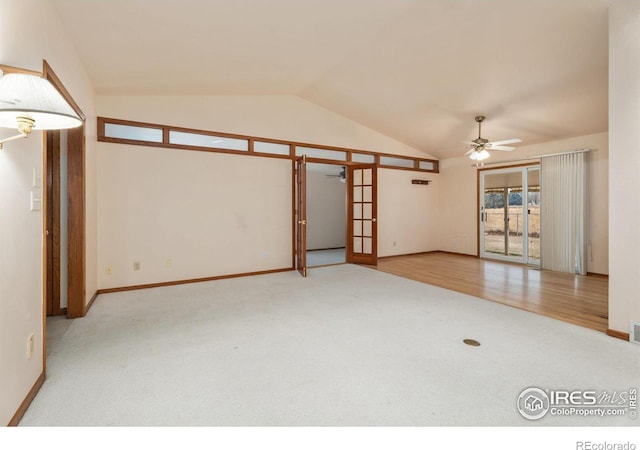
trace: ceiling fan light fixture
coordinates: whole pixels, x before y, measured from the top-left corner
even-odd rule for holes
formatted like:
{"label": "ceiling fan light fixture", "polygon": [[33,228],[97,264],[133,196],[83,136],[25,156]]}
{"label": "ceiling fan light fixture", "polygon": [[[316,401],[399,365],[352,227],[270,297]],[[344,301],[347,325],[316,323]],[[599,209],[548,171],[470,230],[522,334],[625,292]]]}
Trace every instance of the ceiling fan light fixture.
{"label": "ceiling fan light fixture", "polygon": [[471,153],[470,152],[469,158],[473,160],[479,161],[487,159],[490,155],[488,151],[485,149],[480,150],[476,149],[476,150]]}
{"label": "ceiling fan light fixture", "polygon": [[478,138],[466,143],[469,144],[468,151],[465,155],[469,155],[470,159],[477,161],[481,161],[488,158],[490,155],[488,150],[510,151],[515,149],[515,147],[508,147],[504,144],[509,144],[523,142],[519,139],[510,139],[499,141],[495,141],[491,142],[487,139],[481,137],[481,128],[482,122],[487,118],[484,116],[476,116],[475,120],[478,124]]}

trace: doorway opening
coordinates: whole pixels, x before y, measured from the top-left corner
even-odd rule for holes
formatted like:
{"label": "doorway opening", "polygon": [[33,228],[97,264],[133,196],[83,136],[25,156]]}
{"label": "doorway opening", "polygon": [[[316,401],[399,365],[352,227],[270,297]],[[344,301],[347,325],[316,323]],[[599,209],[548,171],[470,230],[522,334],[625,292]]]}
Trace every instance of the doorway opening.
{"label": "doorway opening", "polygon": [[346,167],[337,164],[307,163],[306,183],[307,205],[307,227],[306,231],[307,245],[306,261],[308,267],[315,267],[334,264],[346,263],[346,226],[347,222],[346,213],[347,204],[346,177]]}
{"label": "doorway opening", "polygon": [[522,167],[514,167],[480,171],[479,240],[481,257],[538,266],[540,265],[540,168],[538,164]]}
{"label": "doorway opening", "polygon": [[46,264],[46,308],[47,316],[58,316],[67,314],[68,298],[68,129],[58,131],[48,131],[46,135],[46,170],[47,178],[46,187],[47,191],[46,230],[47,259]]}

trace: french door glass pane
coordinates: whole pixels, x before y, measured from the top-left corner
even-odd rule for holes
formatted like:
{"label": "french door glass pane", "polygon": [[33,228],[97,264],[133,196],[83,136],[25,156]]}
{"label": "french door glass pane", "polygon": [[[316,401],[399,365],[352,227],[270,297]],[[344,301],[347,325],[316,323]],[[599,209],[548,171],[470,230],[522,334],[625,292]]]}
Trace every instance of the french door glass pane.
{"label": "french door glass pane", "polygon": [[364,238],[363,239],[363,249],[362,253],[369,254],[371,254],[373,250],[372,249],[372,238],[368,237]]}
{"label": "french door glass pane", "polygon": [[360,237],[354,237],[354,242],[353,249],[354,253],[362,253],[362,238]]}

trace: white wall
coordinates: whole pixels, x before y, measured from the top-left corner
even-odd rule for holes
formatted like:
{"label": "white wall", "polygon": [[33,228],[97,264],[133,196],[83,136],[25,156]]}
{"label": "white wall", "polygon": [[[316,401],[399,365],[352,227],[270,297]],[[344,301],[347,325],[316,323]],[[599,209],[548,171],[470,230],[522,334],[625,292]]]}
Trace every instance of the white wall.
{"label": "white wall", "polygon": [[[41,132],[33,132],[29,139],[10,142],[0,153],[0,297],[0,418],[0,425],[8,423],[43,370],[43,291],[42,278],[43,212],[31,212],[29,206],[33,168],[41,175],[43,170],[43,141]],[[42,71],[42,60],[46,59],[87,116],[87,275],[87,299],[96,291],[95,262],[96,245],[95,232],[95,106],[93,89],[51,3],[34,0],[1,0],[0,5],[0,63],[38,71]],[[26,359],[26,344],[29,333],[35,333],[35,353],[30,359]],[[0,137],[7,137],[16,133],[2,128]],[[43,194],[40,188],[36,193]]]}
{"label": "white wall", "polygon": [[[101,289],[288,268],[292,266],[291,160],[255,157],[99,143],[99,285]],[[133,263],[140,262],[140,270],[134,270]],[[106,273],[109,266],[112,274]]]}
{"label": "white wall", "polygon": [[609,329],[629,333],[629,321],[640,322],[640,297],[638,293],[640,274],[638,259],[640,252],[640,239],[637,234],[640,229],[640,209],[637,204],[640,193],[640,135],[638,131],[640,122],[640,3],[636,0],[618,0],[610,7],[609,38],[610,65],[609,70],[609,144],[611,149],[610,166],[609,220],[610,234],[609,240],[610,262],[609,297]]}
{"label": "white wall", "polygon": [[[441,174],[417,172],[391,169],[378,169],[378,256],[381,257],[439,250],[439,216],[441,212],[439,203]],[[433,180],[430,185],[415,185],[411,183],[412,179]]]}
{"label": "white wall", "polygon": [[[603,274],[609,274],[608,239],[608,213],[609,209],[608,186],[608,133],[599,133],[592,135],[584,136],[541,144],[523,146],[512,152],[492,152],[488,163],[544,155],[585,148],[595,149],[590,154],[590,238],[591,245],[588,260],[588,272]],[[476,255],[478,242],[477,231],[477,205],[478,199],[477,170],[467,157],[445,159],[440,162],[441,197],[440,250]],[[489,167],[500,167],[499,163]]]}
{"label": "white wall", "polygon": [[[291,267],[292,236],[291,223],[291,161],[284,160],[100,143],[98,147],[99,159],[98,237],[99,285],[102,290],[107,288]],[[424,156],[415,150],[335,114],[293,96],[260,96],[256,97],[98,97],[98,111],[100,116],[289,140],[307,143]],[[429,206],[437,197],[433,185],[426,189],[410,185],[410,178],[416,172],[381,170],[380,191],[382,209],[381,228],[382,255],[436,250],[435,219]],[[266,234],[255,236],[261,229],[245,217],[257,208],[266,215],[250,219],[265,221]],[[188,233],[199,245],[184,240],[184,225],[200,223],[208,226]],[[216,206],[215,213],[224,215],[225,221],[214,221],[213,212],[200,207],[213,202]],[[222,257],[214,263],[206,258],[207,253],[222,246]],[[254,197],[248,198],[241,186],[250,186]],[[417,233],[412,239],[398,237],[405,232]],[[134,261],[141,262],[141,271],[132,271]],[[168,258],[174,260],[170,271],[165,266]],[[231,188],[231,180],[243,180],[235,184],[236,190]],[[105,273],[108,266],[113,268],[112,276]],[[264,251],[269,251],[269,258],[264,258]]]}
{"label": "white wall", "polygon": [[[307,164],[307,250],[338,248],[345,246],[346,224],[346,185],[335,177],[327,177],[325,172],[314,171],[310,166],[313,164]],[[333,166],[332,175],[340,172],[341,166]]]}

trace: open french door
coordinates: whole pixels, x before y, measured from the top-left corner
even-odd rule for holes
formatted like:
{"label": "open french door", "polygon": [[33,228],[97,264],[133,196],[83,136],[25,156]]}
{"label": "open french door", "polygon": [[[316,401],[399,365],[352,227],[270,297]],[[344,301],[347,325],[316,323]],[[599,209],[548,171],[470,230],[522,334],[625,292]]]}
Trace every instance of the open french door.
{"label": "open french door", "polygon": [[347,180],[348,191],[347,200],[347,223],[346,262],[351,263],[373,265],[377,265],[377,174],[376,167],[372,165],[353,165],[348,167]]}
{"label": "open french door", "polygon": [[296,201],[296,215],[295,219],[296,227],[296,245],[295,252],[296,268],[303,277],[307,276],[306,257],[307,250],[306,247],[307,242],[306,231],[307,220],[306,213],[306,156],[304,156],[295,159],[295,171],[296,187],[295,191]]}

